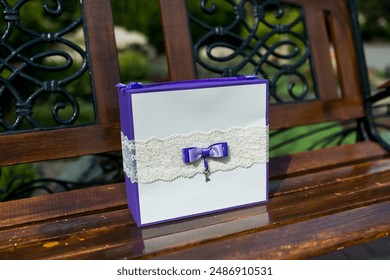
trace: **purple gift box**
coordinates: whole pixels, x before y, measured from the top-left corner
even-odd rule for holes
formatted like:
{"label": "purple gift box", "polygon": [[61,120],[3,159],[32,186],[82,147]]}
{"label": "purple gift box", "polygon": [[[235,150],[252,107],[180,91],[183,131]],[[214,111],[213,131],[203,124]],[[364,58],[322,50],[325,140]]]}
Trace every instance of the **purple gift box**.
{"label": "purple gift box", "polygon": [[122,149],[128,201],[129,208],[138,226],[144,226],[209,213],[262,203],[268,201],[268,82],[255,76],[241,76],[230,78],[216,78],[142,85],[141,83],[118,84],[120,110]]}

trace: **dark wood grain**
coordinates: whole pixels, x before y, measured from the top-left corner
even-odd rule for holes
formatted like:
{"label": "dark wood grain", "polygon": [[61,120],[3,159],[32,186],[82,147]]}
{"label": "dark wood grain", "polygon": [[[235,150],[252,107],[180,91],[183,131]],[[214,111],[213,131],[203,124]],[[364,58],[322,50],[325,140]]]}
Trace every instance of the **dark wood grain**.
{"label": "dark wood grain", "polygon": [[90,52],[90,58],[92,62],[92,77],[94,85],[97,107],[99,123],[105,124],[108,123],[115,123],[119,122],[119,108],[116,85],[120,82],[119,68],[117,50],[116,46],[111,8],[111,1],[84,0],[84,13],[88,30],[87,34],[88,38],[88,44]]}
{"label": "dark wood grain", "polygon": [[[388,215],[390,196],[390,161],[386,159],[363,163],[354,166],[335,168],[329,178],[330,170],[319,173],[317,180],[310,178],[310,174],[285,179],[281,182],[286,186],[271,190],[271,201],[265,206],[257,206],[184,220],[145,228],[137,228],[127,209],[118,210],[104,205],[114,203],[102,201],[100,207],[103,211],[86,207],[75,215],[57,216],[46,221],[39,221],[10,228],[5,227],[0,232],[0,258],[52,258],[56,259],[136,258],[277,258],[304,258],[316,254],[321,254],[340,247],[381,237],[388,233],[389,220],[379,214]],[[282,256],[272,255],[272,243],[277,250],[281,246],[290,246],[307,247],[299,257],[297,252],[283,252]],[[332,237],[328,240],[324,238],[334,226],[338,230],[356,230],[356,237],[340,235],[339,239]],[[247,250],[258,236],[265,242],[269,241],[268,251]],[[229,247],[231,243],[244,245],[240,251],[235,244],[233,250],[215,252],[223,249],[225,245]],[[269,237],[284,231],[290,238],[281,240]],[[372,221],[361,226],[362,213],[366,213],[367,217],[371,215]],[[311,237],[302,233],[309,224],[308,232],[314,231]],[[58,194],[64,200],[70,197],[70,193]],[[342,226],[346,217],[351,217],[344,229]],[[327,227],[319,227],[321,221],[328,221]],[[314,236],[320,244],[313,246]],[[219,248],[209,251],[209,246]],[[333,224],[341,218],[340,224]],[[122,191],[122,200],[126,197]],[[88,192],[93,190],[89,189],[81,191]],[[107,195],[113,200],[117,198]]]}
{"label": "dark wood grain", "polygon": [[[45,197],[36,197],[23,200],[19,200],[0,203],[0,226],[8,226],[21,223],[34,222],[38,219],[52,219],[65,214],[57,211],[56,208],[61,209],[67,208],[74,212],[68,214],[90,210],[101,207],[109,203],[111,207],[124,207],[126,204],[126,196],[124,182],[119,184],[110,185],[99,187],[95,187],[89,190],[78,190],[70,192],[68,199],[61,199],[62,194],[56,194],[52,195],[50,201]],[[363,142],[356,145],[349,145],[314,151],[301,153],[292,156],[276,158],[271,161],[269,171],[271,180],[274,180],[294,176],[307,174],[305,177],[314,179],[319,178],[326,179],[326,176],[313,176],[313,171],[326,171],[325,175],[332,172],[334,180],[341,175],[329,168],[345,165],[347,170],[352,169],[360,170],[355,165],[349,165],[374,159],[382,158],[387,154],[378,144],[370,142]],[[375,170],[371,163],[367,163],[367,167],[360,169],[367,172]],[[378,162],[386,166],[386,160]],[[7,211],[7,209],[15,209],[12,211]],[[344,175],[346,179],[348,175]],[[287,181],[283,181],[285,185]]]}
{"label": "dark wood grain", "polygon": [[93,187],[86,189],[76,190],[65,193],[59,193],[48,196],[40,196],[24,199],[16,200],[0,203],[0,228],[14,227],[36,222],[77,215],[92,212],[101,212],[108,211],[112,209],[122,209],[127,207],[126,193],[124,182],[119,184],[107,185],[99,187]]}
{"label": "dark wood grain", "polygon": [[[326,21],[327,20],[326,15],[322,9],[317,5],[311,5],[305,5],[306,15],[306,26],[308,34],[311,38],[310,40],[316,47],[311,49],[313,54],[314,66],[314,72],[319,73],[317,83],[320,92],[327,92],[323,97],[324,100],[328,100],[337,99],[338,97],[336,74],[333,68],[330,47],[333,44],[329,40]],[[324,77],[320,74],[324,72],[329,74]],[[322,43],[315,43],[317,42],[324,42]]]}
{"label": "dark wood grain", "polygon": [[0,154],[0,165],[12,165],[16,164],[73,157],[77,156],[107,152],[118,151],[121,149],[120,138],[120,126],[118,122],[113,124],[95,125],[74,128],[53,130],[9,135],[0,137],[0,144],[2,151]]}
{"label": "dark wood grain", "polygon": [[160,5],[160,9],[165,39],[165,51],[167,55],[167,59],[170,78],[172,80],[187,80],[195,78],[195,65],[193,61],[193,58],[191,42],[189,26],[185,1],[159,1]]}
{"label": "dark wood grain", "polygon": [[381,147],[378,143],[368,141],[364,142],[359,142],[355,144],[339,146],[318,150],[298,153],[297,154],[278,157],[270,159],[269,175],[271,179],[283,178],[289,176],[305,173],[318,171],[334,167],[358,163],[366,161],[388,157],[389,153]]}
{"label": "dark wood grain", "polygon": [[69,238],[69,236],[102,230],[103,229],[109,230],[113,227],[117,227],[125,225],[135,225],[135,224],[128,209],[118,210],[114,210],[106,208],[104,212],[100,213],[92,213],[87,215],[85,211],[82,216],[57,216],[57,219],[49,220],[39,223],[26,224],[11,228],[1,230],[2,236],[0,243],[0,250],[11,247],[27,245],[38,242],[50,242],[54,238],[58,240]]}
{"label": "dark wood grain", "polygon": [[[388,219],[390,212],[390,202],[383,203],[355,209],[306,221],[255,233],[247,234],[238,238],[230,238],[219,240],[215,242],[202,244],[192,248],[160,255],[155,255],[155,259],[302,259],[309,258],[315,255],[338,249],[373,239],[384,237],[390,233],[390,225]],[[382,235],[377,233],[382,231]]]}

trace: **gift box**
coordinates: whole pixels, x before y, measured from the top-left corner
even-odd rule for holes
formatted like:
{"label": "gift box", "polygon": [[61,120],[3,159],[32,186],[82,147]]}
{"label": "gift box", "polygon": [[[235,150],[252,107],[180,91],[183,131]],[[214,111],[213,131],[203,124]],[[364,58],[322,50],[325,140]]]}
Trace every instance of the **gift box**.
{"label": "gift box", "polygon": [[143,85],[136,82],[118,85],[120,109],[122,150],[129,208],[138,226],[144,226],[204,214],[262,203],[268,201],[268,82],[255,76],[240,76],[232,78],[216,78]]}

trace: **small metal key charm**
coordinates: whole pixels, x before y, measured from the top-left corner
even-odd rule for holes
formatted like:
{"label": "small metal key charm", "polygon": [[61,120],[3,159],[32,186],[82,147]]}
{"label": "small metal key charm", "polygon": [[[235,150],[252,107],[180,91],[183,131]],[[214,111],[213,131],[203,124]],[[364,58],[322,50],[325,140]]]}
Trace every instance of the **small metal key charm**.
{"label": "small metal key charm", "polygon": [[205,181],[206,183],[210,181],[210,177],[209,177],[211,173],[208,169],[204,169],[206,170],[202,173],[205,175]]}

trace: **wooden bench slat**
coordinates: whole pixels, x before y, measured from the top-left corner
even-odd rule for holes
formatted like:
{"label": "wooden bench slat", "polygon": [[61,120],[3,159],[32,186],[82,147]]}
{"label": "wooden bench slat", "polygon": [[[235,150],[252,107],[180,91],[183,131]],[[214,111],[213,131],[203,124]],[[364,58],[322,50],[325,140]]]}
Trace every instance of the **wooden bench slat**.
{"label": "wooden bench slat", "polygon": [[369,162],[364,162],[359,164],[346,166],[343,167],[316,172],[315,176],[312,174],[305,174],[282,180],[269,181],[269,192],[271,197],[282,195],[306,189],[321,187],[337,182],[347,181],[355,179],[359,177],[364,177],[382,172],[388,172],[390,169],[390,160],[385,159]]}
{"label": "wooden bench slat", "polygon": [[153,256],[156,259],[305,259],[350,245],[383,237],[390,233],[390,223],[387,221],[390,214],[390,201],[354,209],[332,215],[329,215],[264,231],[243,235],[239,237],[222,239],[214,242],[206,243],[189,248],[159,255]]}
{"label": "wooden bench slat", "polygon": [[359,81],[358,70],[358,62],[356,52],[351,50],[351,47],[346,49],[346,46],[354,46],[354,40],[350,26],[350,14],[347,1],[334,1],[332,4],[332,12],[328,14],[330,34],[334,47],[337,66],[337,70],[339,77],[339,82],[342,89],[342,97],[347,98],[351,100],[355,100],[361,104],[358,107],[362,108],[363,102],[363,98],[362,89],[357,81]]}
{"label": "wooden bench slat", "polygon": [[[337,121],[346,121],[351,119],[364,117],[364,110],[357,105],[361,102],[358,100],[351,100],[347,103],[339,98],[338,100],[320,101],[312,101],[296,104],[280,104],[271,105],[269,109],[271,118],[269,120],[270,129],[280,129],[313,124],[324,122]],[[298,114],[295,112],[301,112]],[[290,116],[287,119],[286,116]]]}
{"label": "wooden bench slat", "polygon": [[[115,43],[115,38],[113,24],[113,16],[111,12],[111,1],[84,0],[84,7],[85,18],[88,29],[87,33],[90,51],[90,55],[92,62],[92,74],[96,95],[97,117],[100,123],[104,124],[111,123],[119,123],[119,105],[115,85],[120,82],[120,77],[118,57],[118,52]],[[91,142],[97,140],[95,136],[91,135],[96,139],[91,138]]]}
{"label": "wooden bench slat", "polygon": [[[27,258],[92,258],[105,258],[99,255],[109,254],[113,251],[124,250],[129,258],[140,257],[145,253],[145,248],[159,250],[161,247],[160,243],[161,239],[168,240],[171,246],[175,246],[178,244],[188,243],[191,237],[197,241],[206,235],[210,238],[216,238],[215,228],[219,227],[219,236],[226,234],[228,229],[226,225],[236,224],[237,226],[232,228],[233,233],[237,232],[246,221],[247,227],[253,227],[253,222],[256,218],[253,213],[253,209],[247,209],[247,215],[241,211],[242,219],[237,219],[237,212],[231,213],[222,213],[216,217],[209,216],[196,219],[191,219],[191,222],[187,222],[187,227],[180,223],[165,225],[155,228],[137,228],[135,224],[126,224],[102,228],[98,227],[97,229],[88,231],[76,231],[71,235],[65,235],[59,231],[53,232],[52,241],[48,238],[44,240],[31,240],[31,244],[19,244],[16,246],[9,245],[0,250],[0,258],[16,258],[28,256]],[[55,244],[59,247],[45,247],[45,244]],[[210,235],[210,228],[215,232]],[[72,219],[67,222],[73,224]],[[47,222],[44,226],[51,226]],[[96,219],[101,219],[101,217],[96,216]],[[165,242],[161,245],[167,246]],[[88,216],[92,220],[94,217]],[[198,234],[203,230],[203,234]],[[153,241],[157,239],[157,244]],[[262,206],[263,211],[266,207]],[[264,223],[269,222],[266,219]]]}
{"label": "wooden bench slat", "polygon": [[[305,5],[306,21],[306,28],[311,40],[316,47],[311,49],[313,54],[314,66],[315,67],[314,71],[315,75],[319,77],[317,84],[320,92],[328,92],[323,98],[326,100],[338,99],[336,75],[333,70],[332,59],[330,51],[331,42],[329,42],[325,15],[323,10],[319,9],[319,7],[315,5]],[[323,72],[328,73],[334,73],[334,75],[327,75],[325,80],[321,76]],[[324,42],[320,44],[315,44],[315,42]]]}
{"label": "wooden bench slat", "polygon": [[[94,234],[86,234],[71,237],[66,240],[61,240],[57,247],[49,248],[44,248],[42,243],[21,249],[21,256],[25,256],[29,252],[33,252],[42,258],[96,259],[143,258],[152,258],[158,255],[168,258],[175,258],[173,252],[179,252],[183,249],[188,251],[188,256],[179,254],[181,258],[198,258],[202,259],[209,258],[208,251],[203,245],[208,243],[212,246],[221,242],[220,240],[228,240],[232,243],[240,243],[241,236],[247,243],[253,238],[257,238],[258,234],[265,232],[263,242],[267,243],[270,232],[284,232],[289,231],[291,227],[304,231],[304,227],[319,219],[312,217],[301,222],[287,223],[282,226],[274,227],[265,226],[259,231],[249,230],[250,224],[254,228],[261,223],[259,216],[253,216],[254,220],[249,218],[242,221],[237,219],[234,224],[216,224],[209,227],[196,228],[192,231],[178,233],[174,232],[169,235],[144,240],[135,238],[141,231],[135,227],[121,227],[111,231],[106,231]],[[363,227],[353,228],[361,239],[363,235],[368,240],[384,237],[379,232],[390,232],[386,216],[381,216],[379,220],[370,222]],[[316,235],[302,236],[301,242],[307,243],[309,253],[315,255],[324,253],[328,250],[334,250],[340,246],[333,237],[328,242],[329,247],[318,247],[312,244],[313,248],[309,246]],[[269,248],[264,255],[251,251],[246,255],[246,247],[242,251],[235,249],[230,252],[242,253],[241,258],[246,259],[269,257],[273,247]],[[342,218],[362,218],[354,215],[359,207],[354,209],[325,216],[318,224],[321,224],[323,220],[339,220],[339,214],[351,213]],[[364,208],[359,212],[371,217],[379,218],[368,210],[367,214],[365,209],[375,208],[378,203]],[[320,229],[313,225],[316,230],[315,234],[327,236],[327,227]],[[340,244],[350,241],[352,246],[356,241],[349,237],[339,239]],[[388,203],[386,208],[380,208],[376,214],[389,213]],[[237,234],[226,236],[229,232],[229,226],[235,227]],[[340,223],[347,229],[356,222],[348,220],[349,224]],[[224,258],[222,250],[215,258]],[[283,258],[293,257],[284,251]],[[237,256],[225,255],[225,258],[237,258]],[[290,231],[291,238],[296,238],[295,233]],[[285,239],[280,246],[288,246]],[[367,236],[367,231],[371,232],[372,236]],[[327,238],[321,238],[321,242],[325,242]],[[222,230],[224,234],[218,235]],[[378,223],[382,224],[378,229]],[[250,231],[241,232],[246,229]],[[220,248],[216,251],[224,249]]]}
{"label": "wooden bench slat", "polygon": [[[27,163],[34,162],[38,160],[51,160],[60,158],[64,158],[115,151],[121,150],[120,137],[119,123],[111,124],[97,125],[64,129],[35,132],[9,135],[0,137],[0,145],[2,150],[8,152],[4,153],[0,153],[0,165],[12,165],[22,163]],[[97,139],[90,139],[91,135]],[[30,146],[29,143],[36,143]],[[12,157],[8,156],[12,153]]]}
{"label": "wooden bench slat", "polygon": [[80,234],[87,232],[92,232],[106,229],[108,230],[112,227],[116,227],[126,225],[136,225],[128,209],[122,209],[124,210],[119,210],[87,215],[78,217],[60,218],[57,220],[47,221],[43,223],[21,226],[20,227],[1,230],[0,251],[10,247],[21,246],[31,243],[50,241],[55,238],[59,240],[68,238],[70,236]]}
{"label": "wooden bench slat", "polygon": [[[33,198],[0,203],[0,228],[15,225],[41,221],[47,219],[53,219],[65,215],[72,215],[89,211],[114,207],[126,207],[127,202],[124,183],[73,191],[69,193],[61,193],[51,195],[49,200],[42,196]],[[279,179],[282,174],[298,175],[312,172],[313,170],[330,169],[330,165],[336,167],[340,165],[362,161],[378,157],[379,159],[387,154],[378,144],[370,142],[363,142],[355,145],[344,146],[327,149],[301,153],[297,154],[292,158],[290,156],[272,159],[270,163],[270,174],[271,180]],[[338,155],[339,162],[331,155]],[[15,209],[12,211],[7,211],[7,209]]]}
{"label": "wooden bench slat", "polygon": [[[373,173],[363,177],[354,175],[351,179],[340,183],[336,180],[328,185],[309,189],[303,188],[299,191],[275,196],[268,204],[266,213],[263,206],[251,207],[246,209],[202,217],[141,229],[137,228],[133,222],[127,224],[123,219],[123,212],[116,224],[114,214],[109,229],[96,221],[96,229],[91,222],[92,227],[87,231],[75,231],[73,236],[66,236],[57,230],[55,222],[42,224],[48,228],[53,227],[51,231],[52,236],[46,236],[46,242],[31,240],[31,244],[26,244],[22,246],[10,247],[0,250],[0,256],[11,256],[6,254],[12,249],[12,256],[29,256],[28,251],[35,252],[38,258],[120,258],[153,257],[155,253],[168,253],[172,250],[194,246],[198,247],[207,240],[218,243],[221,236],[239,238],[244,231],[246,236],[252,232],[270,231],[274,228],[283,228],[299,223],[325,216],[332,216],[347,211],[351,211],[390,200],[390,172],[383,169],[383,160],[376,167],[377,173]],[[84,217],[71,217],[66,221],[67,227],[73,228],[83,219],[101,220],[101,215],[89,214]],[[51,248],[43,247],[46,243],[50,245],[50,241],[59,243]],[[32,225],[25,228],[32,227],[37,229],[40,225]],[[7,237],[15,230],[9,229]],[[365,162],[361,168],[368,167]],[[140,246],[145,246],[141,251]]]}
{"label": "wooden bench slat", "polygon": [[89,212],[103,212],[112,209],[122,209],[127,207],[126,193],[124,183],[108,185],[98,187],[93,187],[86,189],[76,190],[64,193],[59,193],[48,196],[39,196],[31,198],[11,201],[0,203],[0,229],[8,227],[14,227],[22,225],[60,218],[65,218],[74,215],[85,214]]}
{"label": "wooden bench slat", "polygon": [[321,170],[334,168],[335,167],[362,162],[385,157],[388,157],[388,152],[383,149],[378,143],[370,142],[359,142],[359,143],[334,147],[318,150],[299,153],[270,159],[269,175],[271,180],[273,180],[306,173],[310,173]]}
{"label": "wooden bench slat", "polygon": [[347,181],[337,182],[337,181],[325,186],[314,188],[310,188],[296,192],[292,192],[288,194],[274,197],[267,207],[270,212],[270,220],[277,223],[302,219],[303,210],[311,215],[321,215],[321,213],[342,211],[356,207],[361,207],[370,204],[390,200],[390,172],[382,172],[384,173],[375,174],[365,177],[358,177]]}
{"label": "wooden bench slat", "polygon": [[[169,74],[171,80],[189,80],[195,78],[195,67],[192,56],[193,56],[190,36],[187,24],[183,26],[183,22],[187,23],[187,14],[185,1],[176,1],[175,5],[172,5],[166,1],[160,1],[161,13],[162,22],[167,22],[167,24],[163,25],[163,29],[165,36],[172,38],[172,42],[165,41],[165,51],[167,55],[167,58]],[[170,66],[175,65],[175,68]]]}

